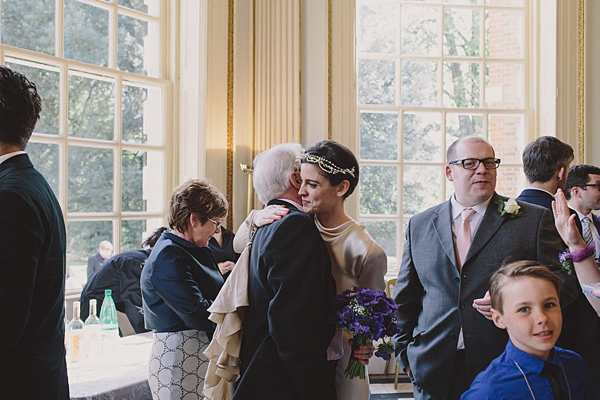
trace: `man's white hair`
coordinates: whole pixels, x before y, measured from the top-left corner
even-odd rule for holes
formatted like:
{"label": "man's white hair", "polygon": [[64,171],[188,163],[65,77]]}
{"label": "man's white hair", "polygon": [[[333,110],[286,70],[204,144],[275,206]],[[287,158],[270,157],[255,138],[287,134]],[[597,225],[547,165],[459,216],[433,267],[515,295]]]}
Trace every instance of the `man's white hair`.
{"label": "man's white hair", "polygon": [[303,150],[301,145],[297,143],[282,143],[258,154],[255,158],[253,164],[253,186],[261,203],[266,204],[270,201],[279,197],[287,191],[290,186],[290,176],[292,172],[300,170],[300,162],[297,157],[301,155]]}

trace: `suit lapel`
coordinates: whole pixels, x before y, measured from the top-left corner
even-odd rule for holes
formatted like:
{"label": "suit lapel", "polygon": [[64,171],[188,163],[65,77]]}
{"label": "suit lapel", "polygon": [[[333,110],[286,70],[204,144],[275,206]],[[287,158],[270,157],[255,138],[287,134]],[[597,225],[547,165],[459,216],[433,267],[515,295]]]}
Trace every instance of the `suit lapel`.
{"label": "suit lapel", "polygon": [[481,222],[473,239],[464,263],[465,267],[470,259],[482,249],[494,236],[504,222],[506,218],[501,216],[500,212],[496,211],[498,206],[496,202],[499,200],[507,201],[507,198],[500,196],[496,193],[494,193]]}
{"label": "suit lapel", "polygon": [[457,258],[456,256],[453,238],[452,227],[452,216],[450,199],[439,207],[436,214],[434,214],[432,223],[433,223],[436,234],[447,256],[452,262],[457,271],[458,269]]}

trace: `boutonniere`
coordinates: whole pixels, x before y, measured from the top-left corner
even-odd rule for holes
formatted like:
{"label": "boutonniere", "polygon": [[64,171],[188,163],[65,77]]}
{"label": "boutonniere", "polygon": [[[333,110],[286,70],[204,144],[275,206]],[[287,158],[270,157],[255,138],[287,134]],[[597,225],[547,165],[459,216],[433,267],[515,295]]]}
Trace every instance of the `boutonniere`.
{"label": "boutonniere", "polygon": [[512,218],[520,216],[522,213],[521,208],[518,204],[515,199],[509,198],[506,202],[500,199],[496,203],[498,206],[497,210],[500,212],[502,217],[507,216]]}

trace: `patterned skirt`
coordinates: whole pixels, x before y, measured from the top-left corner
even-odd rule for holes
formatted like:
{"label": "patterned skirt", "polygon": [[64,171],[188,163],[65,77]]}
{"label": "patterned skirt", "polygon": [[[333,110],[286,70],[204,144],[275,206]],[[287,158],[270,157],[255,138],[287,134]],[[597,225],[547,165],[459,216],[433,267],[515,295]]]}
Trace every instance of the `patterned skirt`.
{"label": "patterned skirt", "polygon": [[172,400],[176,399],[189,400],[203,399],[202,394],[204,379],[208,365],[208,360],[202,353],[210,343],[205,332],[196,330],[185,330],[187,331],[153,333],[154,340],[149,365],[149,384],[154,400]]}

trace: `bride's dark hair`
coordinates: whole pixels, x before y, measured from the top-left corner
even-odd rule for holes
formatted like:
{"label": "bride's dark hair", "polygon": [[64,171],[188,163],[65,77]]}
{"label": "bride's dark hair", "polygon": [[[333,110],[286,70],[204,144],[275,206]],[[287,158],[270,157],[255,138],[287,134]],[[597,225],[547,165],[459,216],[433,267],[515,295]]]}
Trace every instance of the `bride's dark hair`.
{"label": "bride's dark hair", "polygon": [[[301,162],[318,164],[320,173],[326,177],[331,185],[336,186],[346,179],[349,183],[349,187],[347,191],[344,195],[345,198],[352,194],[358,183],[359,179],[359,167],[357,159],[349,148],[335,141],[329,140],[322,140],[305,150]],[[315,156],[328,162],[325,169],[318,163],[305,155]],[[332,168],[329,164],[333,164]],[[328,164],[331,167],[327,168]]]}

